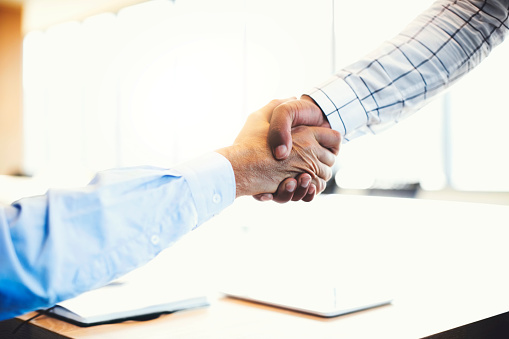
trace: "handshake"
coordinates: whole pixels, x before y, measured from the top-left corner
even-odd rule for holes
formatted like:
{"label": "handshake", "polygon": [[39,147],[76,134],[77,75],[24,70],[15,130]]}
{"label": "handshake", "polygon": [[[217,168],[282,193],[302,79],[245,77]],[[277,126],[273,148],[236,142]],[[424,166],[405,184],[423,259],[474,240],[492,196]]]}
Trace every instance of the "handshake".
{"label": "handshake", "polygon": [[311,98],[304,96],[300,99],[274,100],[259,110],[251,114],[243,128],[232,145],[216,151],[230,160],[235,176],[236,184],[236,197],[251,195],[260,201],[273,200],[280,203],[299,200],[310,201],[318,194],[324,190],[327,182],[332,176],[332,167],[339,150],[341,138],[339,132],[332,130],[326,118],[320,109]]}

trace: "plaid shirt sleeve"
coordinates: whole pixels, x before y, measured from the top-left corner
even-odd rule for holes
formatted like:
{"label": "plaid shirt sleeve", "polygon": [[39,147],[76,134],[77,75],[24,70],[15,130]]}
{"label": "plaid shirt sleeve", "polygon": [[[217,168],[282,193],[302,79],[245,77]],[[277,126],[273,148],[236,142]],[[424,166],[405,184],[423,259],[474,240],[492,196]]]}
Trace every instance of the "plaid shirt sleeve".
{"label": "plaid shirt sleeve", "polygon": [[333,129],[341,132],[344,142],[368,133],[375,133],[392,125],[420,108],[429,100],[467,73],[482,61],[496,45],[502,42],[509,31],[509,0],[469,1],[465,0],[447,1],[441,0],[436,2],[407,26],[400,34],[385,43],[365,57],[340,71],[331,79],[308,92],[326,115]]}

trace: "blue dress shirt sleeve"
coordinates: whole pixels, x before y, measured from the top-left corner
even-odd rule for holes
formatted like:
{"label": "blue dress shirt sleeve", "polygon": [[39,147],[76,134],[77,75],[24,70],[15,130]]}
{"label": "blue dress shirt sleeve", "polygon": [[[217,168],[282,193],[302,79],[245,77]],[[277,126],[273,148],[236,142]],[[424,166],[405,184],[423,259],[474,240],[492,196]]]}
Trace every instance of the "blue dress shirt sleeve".
{"label": "blue dress shirt sleeve", "polygon": [[49,190],[45,195],[21,199],[9,206],[0,206],[0,320],[9,318],[40,308],[48,307],[86,291],[106,284],[112,280],[144,264],[184,235],[197,227],[232,203],[235,198],[235,177],[229,161],[218,153],[211,153],[193,161],[168,169],[141,167],[108,170],[98,174],[89,185],[81,189],[69,190]]}
{"label": "blue dress shirt sleeve", "polygon": [[400,34],[385,43],[365,57],[342,70],[333,77],[320,86],[311,90],[308,95],[312,97],[326,115],[332,128],[341,133],[345,141],[370,133],[375,133],[392,125],[420,108],[427,102],[479,64],[509,33],[509,0],[440,0],[410,23]]}

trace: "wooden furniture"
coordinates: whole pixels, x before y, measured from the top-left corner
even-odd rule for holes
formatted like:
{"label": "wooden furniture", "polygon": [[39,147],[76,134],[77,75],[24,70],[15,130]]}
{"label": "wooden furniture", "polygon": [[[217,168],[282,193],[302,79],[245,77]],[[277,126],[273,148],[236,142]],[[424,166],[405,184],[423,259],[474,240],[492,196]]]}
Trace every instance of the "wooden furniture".
{"label": "wooden furniture", "polygon": [[[492,332],[509,337],[509,273],[507,266],[509,255],[509,206],[386,198],[337,196],[307,205],[252,204],[241,200],[214,220],[216,224],[204,225],[195,236],[209,239],[214,232],[234,233],[230,227],[253,227],[239,222],[239,216],[252,212],[241,220],[256,223],[257,215],[270,215],[272,221],[277,221],[278,215],[269,214],[277,209],[287,219],[291,215],[314,228],[315,232],[326,232],[305,217],[320,211],[323,221],[341,219],[342,227],[337,224],[330,224],[340,229],[334,250],[340,254],[334,261],[338,264],[354,262],[360,271],[370,263],[382,259],[392,264],[391,277],[397,292],[393,304],[333,318],[322,318],[273,307],[221,296],[208,307],[169,314],[150,321],[114,324],[83,328],[44,316],[34,319],[28,326],[39,326],[61,335],[73,338],[348,338],[421,338],[429,336],[440,338],[468,337],[467,333],[476,333],[487,339]],[[225,237],[225,244],[212,243],[209,248],[202,246],[204,252],[213,255],[214,250],[235,239]],[[272,236],[276,238],[276,229],[282,228],[288,242],[288,227],[274,225],[270,226]],[[270,238],[259,237],[268,245],[262,249],[271,253]],[[203,265],[211,265],[202,255],[193,265],[203,261]],[[228,262],[228,267],[233,274],[238,272],[235,266]],[[295,237],[301,232],[297,226],[293,226]],[[379,276],[373,276],[371,283],[376,284]],[[227,254],[231,256],[232,249],[228,247]],[[28,319],[32,313],[19,318]],[[236,219],[236,225],[228,224]],[[260,260],[265,259],[258,253]]]}
{"label": "wooden furniture", "polygon": [[22,26],[22,10],[21,5],[0,3],[0,160],[0,174],[18,174],[22,172],[23,148],[23,131],[22,102],[22,47],[23,43]]}
{"label": "wooden furniture", "polygon": [[[220,298],[209,307],[164,315],[154,320],[143,322],[132,321],[118,324],[104,325],[93,327],[79,327],[44,315],[23,326],[38,326],[69,338],[222,338],[396,338],[420,338],[434,335],[438,338],[452,338],[454,333],[463,332],[471,333],[472,327],[485,334],[496,328],[499,335],[509,335],[509,314],[499,315],[499,309],[474,312],[458,311],[457,307],[436,304],[430,307],[422,307],[422,305],[390,305],[329,319],[312,316],[254,303],[228,298]],[[452,330],[467,324],[474,323],[479,320],[483,320],[476,325],[461,329]],[[498,321],[493,324],[493,320],[484,320],[498,315]],[[27,314],[19,319],[26,319],[34,314]],[[436,334],[450,330],[440,337]]]}

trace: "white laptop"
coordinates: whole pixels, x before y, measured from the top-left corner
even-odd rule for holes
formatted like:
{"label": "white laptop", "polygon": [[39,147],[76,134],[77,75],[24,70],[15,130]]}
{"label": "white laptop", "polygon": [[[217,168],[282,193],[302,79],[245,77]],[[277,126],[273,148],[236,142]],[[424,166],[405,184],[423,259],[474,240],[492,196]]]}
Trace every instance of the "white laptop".
{"label": "white laptop", "polygon": [[[226,267],[221,291],[228,296],[325,317],[331,317],[389,304],[394,297],[391,284],[391,273],[384,250],[387,245],[378,232],[372,233],[372,225],[362,226],[355,222],[355,207],[365,203],[354,198],[353,202],[339,196],[327,197],[318,196],[312,203],[290,203],[283,205],[272,203],[261,203],[251,199],[239,200],[216,221],[228,228],[225,254]],[[358,222],[365,225],[365,219]]]}
{"label": "white laptop", "polygon": [[391,303],[392,299],[391,295],[382,291],[364,291],[347,289],[337,285],[316,282],[308,284],[298,283],[288,280],[271,281],[270,284],[262,284],[258,283],[254,284],[247,283],[227,288],[224,293],[231,297],[282,308],[323,317],[333,317],[380,306],[386,305]]}

